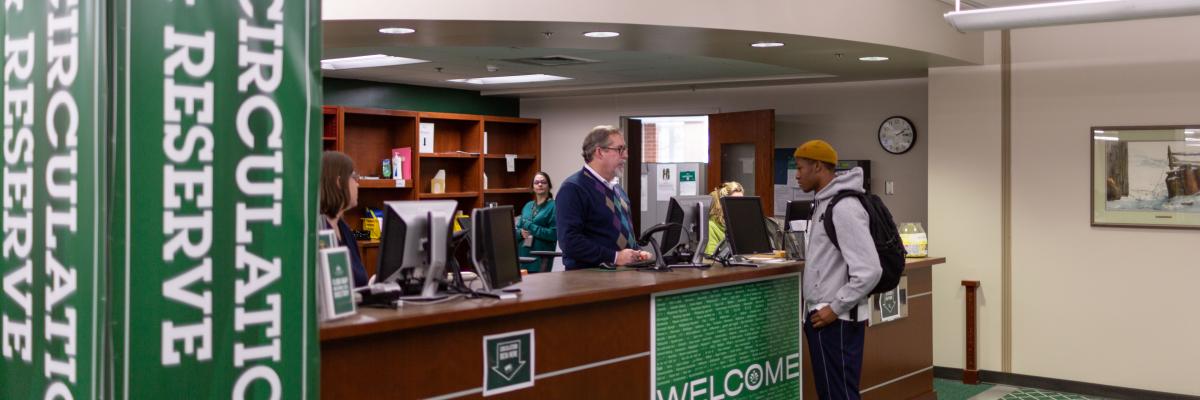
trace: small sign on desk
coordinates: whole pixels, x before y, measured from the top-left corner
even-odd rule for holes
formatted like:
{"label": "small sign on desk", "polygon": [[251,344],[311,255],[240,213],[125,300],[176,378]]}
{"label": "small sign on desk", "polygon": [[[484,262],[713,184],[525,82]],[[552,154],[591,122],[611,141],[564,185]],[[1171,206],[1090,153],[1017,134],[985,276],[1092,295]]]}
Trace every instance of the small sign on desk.
{"label": "small sign on desk", "polygon": [[353,295],[353,274],[348,251],[346,247],[340,246],[319,250],[318,265],[318,302],[321,320],[326,321],[353,315],[356,311],[356,306]]}
{"label": "small sign on desk", "polygon": [[534,370],[535,351],[534,329],[483,336],[484,397],[534,386]]}

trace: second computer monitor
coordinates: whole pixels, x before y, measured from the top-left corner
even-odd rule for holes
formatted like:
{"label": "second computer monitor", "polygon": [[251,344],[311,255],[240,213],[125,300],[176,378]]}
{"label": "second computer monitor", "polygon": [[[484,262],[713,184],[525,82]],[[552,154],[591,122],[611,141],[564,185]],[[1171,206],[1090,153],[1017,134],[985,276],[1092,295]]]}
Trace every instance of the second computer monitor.
{"label": "second computer monitor", "polygon": [[704,249],[696,249],[697,243],[701,238],[700,233],[701,226],[707,224],[707,215],[698,215],[699,213],[694,205],[698,203],[703,204],[703,209],[707,211],[713,199],[709,196],[675,196],[670,199],[666,220],[663,222],[680,224],[680,227],[668,229],[664,234],[660,244],[664,252],[669,251],[679,243],[687,243],[693,251],[701,251]]}
{"label": "second computer monitor", "polygon": [[749,254],[768,253],[773,251],[769,234],[765,224],[765,220],[759,196],[729,196],[720,198],[726,227],[726,239],[729,243],[733,254]]}
{"label": "second computer monitor", "polygon": [[475,209],[472,216],[473,224],[473,231],[471,235],[473,261],[485,285],[485,290],[494,290],[503,288],[521,281],[521,276],[515,237],[513,209],[510,205],[487,208]]}
{"label": "second computer monitor", "polygon": [[450,200],[425,200],[423,201],[400,201],[386,202],[377,269],[377,282],[397,282],[403,284],[421,284],[423,296],[431,296],[436,289],[436,281],[443,274],[446,257],[446,246],[449,235],[448,230],[457,202]]}

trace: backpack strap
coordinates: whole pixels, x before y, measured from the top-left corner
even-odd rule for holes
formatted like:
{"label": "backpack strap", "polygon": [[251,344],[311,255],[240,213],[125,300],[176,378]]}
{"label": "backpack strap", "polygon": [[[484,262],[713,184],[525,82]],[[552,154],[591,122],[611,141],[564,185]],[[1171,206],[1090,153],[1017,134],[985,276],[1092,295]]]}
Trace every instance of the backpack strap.
{"label": "backpack strap", "polygon": [[853,190],[843,190],[836,193],[827,206],[823,218],[824,230],[834,246],[840,251],[840,246],[837,238],[835,225],[833,221],[833,210],[836,204],[842,199],[848,197],[856,197],[866,208],[865,193],[858,192]]}

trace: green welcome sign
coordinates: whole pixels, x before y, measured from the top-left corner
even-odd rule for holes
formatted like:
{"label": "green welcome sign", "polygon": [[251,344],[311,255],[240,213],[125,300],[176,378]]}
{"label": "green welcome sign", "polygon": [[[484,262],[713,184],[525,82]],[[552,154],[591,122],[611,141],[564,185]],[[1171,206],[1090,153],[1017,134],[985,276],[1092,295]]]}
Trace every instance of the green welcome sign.
{"label": "green welcome sign", "polygon": [[682,400],[751,398],[760,399],[799,399],[801,395],[800,294],[798,274],[792,274],[782,277],[748,283],[653,296],[651,304],[652,318],[652,398],[659,400]]}
{"label": "green welcome sign", "polygon": [[112,242],[113,399],[156,399],[185,397],[195,399],[301,399],[317,397],[318,357],[315,302],[316,186],[319,164],[319,106],[318,61],[321,42],[319,4],[314,0],[245,0],[227,3],[185,0],[143,2],[113,1],[114,134]]}
{"label": "green welcome sign", "polygon": [[99,2],[31,1],[4,1],[0,28],[4,33],[2,110],[4,151],[0,153],[0,188],[3,234],[0,255],[0,399],[45,398],[85,399],[101,397],[104,334],[105,230],[105,141],[104,64],[101,60],[104,39],[103,10]]}

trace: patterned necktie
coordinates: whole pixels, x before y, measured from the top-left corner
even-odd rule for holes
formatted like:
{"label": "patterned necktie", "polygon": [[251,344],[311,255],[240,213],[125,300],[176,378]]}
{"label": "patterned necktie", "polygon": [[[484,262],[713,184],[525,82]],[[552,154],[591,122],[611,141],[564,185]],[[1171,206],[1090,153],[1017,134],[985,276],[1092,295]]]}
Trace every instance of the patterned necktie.
{"label": "patterned necktie", "polygon": [[593,185],[594,189],[605,194],[605,203],[613,216],[612,227],[618,231],[617,244],[618,249],[623,249],[630,248],[635,250],[639,248],[632,234],[633,231],[629,216],[629,204],[626,196],[619,186],[615,185],[612,189],[598,177],[588,173],[587,176],[593,179]]}
{"label": "patterned necktie", "polygon": [[627,247],[636,250],[640,248],[635,240],[626,240],[625,246],[620,243],[621,240],[627,238],[633,239],[634,238],[630,215],[629,201],[627,196],[620,185],[614,185],[612,192],[611,190],[615,205],[615,212],[620,224],[622,236],[619,240],[619,247],[623,248]]}

